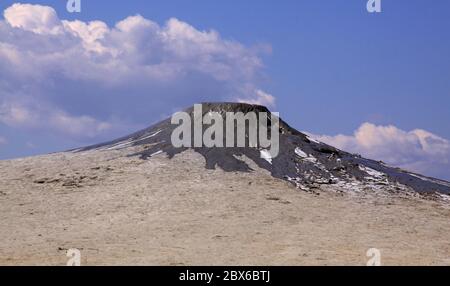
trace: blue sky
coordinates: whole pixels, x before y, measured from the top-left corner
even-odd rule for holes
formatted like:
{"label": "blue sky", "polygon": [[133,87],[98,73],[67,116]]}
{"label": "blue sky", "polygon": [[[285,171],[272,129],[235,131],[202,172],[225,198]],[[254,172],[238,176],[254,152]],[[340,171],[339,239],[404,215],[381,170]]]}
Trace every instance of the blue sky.
{"label": "blue sky", "polygon": [[[0,126],[0,159],[10,158],[62,150],[125,134],[168,115],[177,108],[202,100],[234,99],[229,94],[235,92],[238,98],[246,97],[245,92],[257,90],[274,97],[272,108],[297,129],[308,131],[341,148],[386,160],[401,155],[390,163],[450,180],[449,162],[450,116],[450,16],[450,2],[445,0],[382,0],[382,13],[368,14],[365,0],[224,1],[189,0],[171,1],[128,1],[82,0],[82,12],[70,14],[66,10],[66,1],[29,1],[22,2],[52,7],[60,20],[103,21],[111,29],[120,21],[137,14],[158,24],[163,30],[168,20],[174,18],[193,27],[197,31],[216,31],[223,46],[233,45],[233,55],[220,49],[224,54],[219,55],[214,50],[214,58],[233,72],[241,72],[241,66],[235,59],[240,56],[248,58],[248,72],[239,77],[209,78],[210,66],[205,70],[185,71],[190,75],[172,79],[177,82],[169,87],[151,85],[151,95],[144,93],[150,88],[138,81],[118,87],[109,95],[93,79],[77,81],[80,77],[68,79],[61,74],[62,89],[55,83],[50,92],[41,82],[56,82],[57,74],[44,72],[38,86],[25,88],[19,74],[11,75],[4,64],[3,76],[11,80],[7,88],[0,90],[6,104],[18,97],[14,84],[17,78],[17,89],[27,94],[21,102],[28,102],[29,94],[38,89],[47,94],[33,100],[33,112],[49,113],[51,108],[56,108],[63,118],[83,117],[82,124],[99,125],[86,136],[78,136],[75,131],[69,136],[55,129],[62,129],[59,123],[46,126],[27,126],[3,119]],[[124,93],[133,100],[143,100],[144,106],[134,106],[135,115],[124,106]],[[25,34],[18,34],[7,43],[23,47]],[[0,11],[4,11],[17,1],[1,0]],[[145,104],[156,105],[145,119]],[[377,143],[364,141],[369,137],[385,138]],[[119,127],[106,132],[98,132],[112,124]],[[52,37],[44,46],[59,45]],[[123,113],[112,113],[111,109],[124,107]],[[88,94],[106,94],[93,100]],[[148,37],[136,33],[139,37],[139,44]],[[256,100],[257,95],[249,95],[245,100]],[[49,121],[42,116],[32,121]],[[411,150],[412,156],[398,150]],[[42,39],[36,39],[35,47],[42,43]],[[189,60],[195,63],[195,55],[190,55]],[[64,38],[64,43],[74,40]],[[189,94],[182,98],[183,91]],[[181,94],[172,97],[166,94]],[[13,95],[5,95],[13,90]]]}

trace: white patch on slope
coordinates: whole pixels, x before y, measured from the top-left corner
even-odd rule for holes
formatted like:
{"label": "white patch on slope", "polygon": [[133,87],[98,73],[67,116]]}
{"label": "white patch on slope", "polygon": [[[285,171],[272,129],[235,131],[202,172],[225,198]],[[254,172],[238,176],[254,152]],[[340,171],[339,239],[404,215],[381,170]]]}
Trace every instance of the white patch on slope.
{"label": "white patch on slope", "polygon": [[296,147],[295,152],[299,157],[303,158],[303,160],[313,163],[317,163],[317,159],[314,156],[306,154],[306,153],[299,148],[297,148]]}
{"label": "white patch on slope", "polygon": [[284,177],[290,182],[294,184],[295,184],[296,187],[304,191],[310,191],[310,188],[307,187],[302,184],[302,179],[298,177],[297,178],[293,178],[288,176]]}
{"label": "white patch on slope", "polygon": [[385,176],[385,174],[381,172],[375,170],[366,166],[359,166],[359,169],[364,172],[368,174],[372,177],[379,179],[383,179]]}
{"label": "white patch on slope", "polygon": [[308,156],[306,153],[299,148],[298,147],[295,149],[295,153],[299,156],[303,158],[307,158]]}
{"label": "white patch on slope", "polygon": [[159,130],[147,136],[140,138],[137,140],[135,141],[137,142],[147,139],[151,138],[157,135],[163,131],[164,130]]}
{"label": "white patch on slope", "polygon": [[158,151],[150,155],[150,157],[156,156],[157,155],[163,153],[163,151],[161,150]]}
{"label": "white patch on slope", "polygon": [[136,139],[128,139],[124,141],[119,142],[109,146],[103,147],[98,148],[97,150],[114,150],[123,149],[127,147],[129,147],[134,143],[142,141],[153,137],[157,135],[163,131],[164,130],[159,130],[147,136]]}
{"label": "white patch on slope", "polygon": [[322,144],[322,143],[313,138],[311,138],[311,137],[307,135],[308,136],[306,136],[309,141],[310,139],[310,141],[318,144]]}
{"label": "white patch on slope", "polygon": [[312,163],[317,163],[317,159],[314,157],[310,155],[309,157],[304,160]]}
{"label": "white patch on slope", "polygon": [[450,195],[449,195],[438,193],[438,194],[442,200],[449,202],[450,202]]}
{"label": "white patch on slope", "polygon": [[131,139],[127,139],[129,140],[119,142],[115,144],[111,145],[113,146],[99,148],[98,150],[115,150],[125,148],[130,146],[133,142]]}

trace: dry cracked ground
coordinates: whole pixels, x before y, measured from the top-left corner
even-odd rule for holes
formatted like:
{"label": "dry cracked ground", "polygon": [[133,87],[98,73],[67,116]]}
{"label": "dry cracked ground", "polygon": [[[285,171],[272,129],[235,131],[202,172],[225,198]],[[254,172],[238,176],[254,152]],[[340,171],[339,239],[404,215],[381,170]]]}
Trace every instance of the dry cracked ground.
{"label": "dry cracked ground", "polygon": [[386,265],[450,265],[450,201],[435,200],[411,194],[397,195],[368,190],[363,193],[345,193],[320,188],[313,193],[301,191],[287,182],[273,178],[267,172],[252,165],[254,172],[248,173],[204,169],[204,157],[188,150],[169,160],[162,153],[148,160],[124,156],[123,151],[92,151],[81,153],[61,153],[9,161],[0,161],[0,265],[66,265],[66,251],[73,248],[81,250],[81,265],[366,265],[368,258],[365,254],[370,247],[381,250],[381,264]]}

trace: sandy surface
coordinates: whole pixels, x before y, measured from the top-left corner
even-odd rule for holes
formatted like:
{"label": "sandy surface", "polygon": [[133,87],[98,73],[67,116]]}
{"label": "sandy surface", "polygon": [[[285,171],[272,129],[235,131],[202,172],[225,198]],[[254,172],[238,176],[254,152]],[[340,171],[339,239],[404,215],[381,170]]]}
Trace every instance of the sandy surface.
{"label": "sandy surface", "polygon": [[199,154],[185,152],[170,160],[161,154],[145,161],[134,158],[124,158],[120,151],[94,151],[78,154],[63,153],[11,161],[0,161],[0,265],[66,265],[66,249],[75,248],[81,249],[81,265],[366,265],[366,253],[369,248],[378,248],[381,252],[381,264],[386,265],[450,265],[450,202],[427,200],[418,197],[383,194],[342,194],[321,189],[315,194],[302,192],[286,182],[272,178],[266,171],[259,169],[252,173],[227,173],[220,170],[204,170],[204,159]]}

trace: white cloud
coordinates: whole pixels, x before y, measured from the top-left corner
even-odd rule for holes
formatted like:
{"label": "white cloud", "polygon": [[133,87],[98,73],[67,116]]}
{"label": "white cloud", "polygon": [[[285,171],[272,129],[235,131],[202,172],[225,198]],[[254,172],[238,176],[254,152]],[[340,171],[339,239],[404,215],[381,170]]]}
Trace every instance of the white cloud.
{"label": "white cloud", "polygon": [[[261,90],[258,89],[253,92],[253,95],[254,96],[246,99],[238,99],[239,102],[242,102],[252,104],[262,105],[272,107],[275,105],[275,97]],[[248,93],[251,94],[252,94],[252,93]]]}
{"label": "white cloud", "polygon": [[88,22],[60,20],[52,7],[24,4],[15,4],[4,11],[4,21],[0,20],[0,106],[2,106],[1,123],[17,127],[45,128],[59,132],[65,131],[75,136],[88,133],[92,135],[116,128],[113,122],[123,121],[133,125],[145,125],[158,118],[161,112],[167,112],[173,106],[186,106],[203,101],[221,101],[238,100],[274,106],[275,98],[261,89],[260,85],[264,78],[262,61],[257,49],[245,46],[235,41],[223,39],[216,30],[201,31],[185,22],[172,18],[162,26],[139,15],[128,17],[111,27],[101,21]]}
{"label": "white cloud", "polygon": [[311,135],[315,138],[323,142],[349,152],[358,153],[364,156],[372,159],[381,160],[389,164],[420,173],[450,180],[450,141],[424,130],[418,129],[410,131],[405,131],[391,125],[387,126],[379,126],[369,123],[363,123],[351,136],[343,135],[330,136],[318,135]]}
{"label": "white cloud", "polygon": [[3,103],[5,104],[0,105],[0,121],[10,126],[26,128],[38,128],[49,129],[55,132],[76,138],[87,138],[96,136],[99,133],[106,131],[112,127],[108,122],[101,122],[89,116],[72,116],[63,111],[52,108],[39,107],[35,105],[31,107],[15,103],[9,104]]}
{"label": "white cloud", "polygon": [[38,34],[57,34],[62,33],[61,23],[57,16],[55,10],[49,7],[37,5],[24,4],[16,3],[11,6],[4,11],[4,17],[7,23],[13,27],[22,29],[27,31],[31,31]]}

